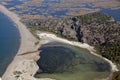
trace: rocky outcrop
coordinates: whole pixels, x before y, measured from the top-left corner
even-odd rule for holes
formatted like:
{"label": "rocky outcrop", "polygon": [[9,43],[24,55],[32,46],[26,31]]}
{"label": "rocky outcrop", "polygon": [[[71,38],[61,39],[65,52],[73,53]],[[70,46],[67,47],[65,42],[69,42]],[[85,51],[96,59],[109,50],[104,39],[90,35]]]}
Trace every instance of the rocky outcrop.
{"label": "rocky outcrop", "polygon": [[95,13],[93,13],[85,15],[72,17],[68,17],[56,19],[38,20],[34,20],[33,22],[29,20],[24,20],[23,18],[22,22],[23,22],[29,26],[30,30],[34,30],[47,31],[52,32],[60,36],[68,39],[75,40],[86,43],[90,44],[88,45],[96,46],[97,51],[103,56],[115,62],[120,63],[120,50],[119,52],[120,44],[120,23],[115,21],[112,17],[106,14],[97,12]]}
{"label": "rocky outcrop", "polygon": [[32,21],[24,20],[21,21],[27,24],[27,25],[31,27],[31,26],[35,26],[31,28],[34,28],[36,30],[41,30],[53,32],[63,37],[70,39],[77,40],[81,42],[83,42],[94,45],[100,45],[106,43],[106,41],[109,42],[117,40],[120,40],[120,36],[117,35],[120,35],[120,23],[115,22],[113,18],[112,17],[107,15],[103,13],[92,13],[94,14],[90,14],[81,16],[71,17],[56,19],[40,20],[36,20],[35,22],[35,19],[32,23]]}

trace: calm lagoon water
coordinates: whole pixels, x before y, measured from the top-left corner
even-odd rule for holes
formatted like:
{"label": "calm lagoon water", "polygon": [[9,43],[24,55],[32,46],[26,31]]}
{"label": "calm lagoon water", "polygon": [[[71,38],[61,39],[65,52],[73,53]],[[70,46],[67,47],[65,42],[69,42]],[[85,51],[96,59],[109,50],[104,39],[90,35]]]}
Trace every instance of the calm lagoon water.
{"label": "calm lagoon water", "polygon": [[6,68],[10,63],[15,55],[19,47],[20,41],[19,31],[18,30],[14,23],[6,16],[2,13],[0,11],[0,75],[1,77],[4,72]]}
{"label": "calm lagoon water", "polygon": [[43,45],[40,49],[41,53],[40,54],[41,58],[37,61],[37,65],[38,64],[40,69],[41,69],[36,76],[36,77],[45,78],[51,78],[59,80],[96,80],[108,77],[109,76],[111,67],[110,67],[109,63],[102,59],[91,54],[90,53],[88,50],[72,46],[67,44],[60,43],[54,42],[56,43],[51,43]]}

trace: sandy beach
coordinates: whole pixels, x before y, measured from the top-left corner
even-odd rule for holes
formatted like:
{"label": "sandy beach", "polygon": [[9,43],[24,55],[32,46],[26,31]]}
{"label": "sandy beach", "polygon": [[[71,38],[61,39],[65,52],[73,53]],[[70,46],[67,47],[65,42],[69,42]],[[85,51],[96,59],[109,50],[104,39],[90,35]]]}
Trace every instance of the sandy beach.
{"label": "sandy beach", "polygon": [[[94,47],[91,46],[85,43],[76,42],[74,41],[70,41],[66,39],[60,38],[53,34],[49,33],[42,32],[38,33],[38,35],[40,38],[40,44],[37,46],[35,46],[35,43],[37,40],[29,31],[25,25],[20,22],[20,18],[14,13],[6,9],[4,6],[0,5],[0,11],[2,12],[10,18],[17,26],[19,30],[21,38],[21,44],[17,54],[16,55],[11,64],[10,64],[2,77],[2,80],[39,80],[34,78],[34,74],[36,73],[39,68],[37,64],[36,63],[36,62],[39,58],[39,52],[37,50],[39,46],[40,48],[40,45],[45,44],[49,42],[57,41],[65,43],[76,46],[83,48],[84,48],[88,49],[91,53],[92,54],[104,59],[105,60],[111,65],[111,70],[112,72],[117,71],[118,71],[117,66],[109,60],[95,53],[96,52],[94,48]],[[34,54],[31,54],[21,55],[28,52],[34,52]],[[22,79],[23,78],[25,79]]]}
{"label": "sandy beach", "polygon": [[[0,5],[0,12],[4,13],[6,15],[16,24],[18,29],[20,33],[21,38],[20,42],[21,41],[20,47],[17,54],[10,65],[9,65],[7,69],[2,77],[2,80],[16,80],[16,79],[12,77],[15,77],[15,71],[19,71],[20,72],[21,70],[25,70],[24,73],[25,74],[31,75],[33,76],[36,72],[38,69],[38,67],[35,60],[39,59],[39,57],[37,57],[39,52],[35,52],[35,54],[32,54],[24,56],[18,56],[18,54],[22,54],[27,52],[36,51],[38,48],[38,46],[35,46],[35,43],[37,40],[28,30],[26,26],[20,22],[20,18],[14,13],[6,9],[4,6]],[[29,69],[28,67],[28,70],[24,69],[26,66],[24,67],[23,63],[21,62],[27,63],[24,65],[30,65],[29,63],[30,61],[34,63],[31,63],[31,66],[32,64],[34,69],[31,69],[31,70],[35,70],[34,71],[30,71],[30,67]]]}

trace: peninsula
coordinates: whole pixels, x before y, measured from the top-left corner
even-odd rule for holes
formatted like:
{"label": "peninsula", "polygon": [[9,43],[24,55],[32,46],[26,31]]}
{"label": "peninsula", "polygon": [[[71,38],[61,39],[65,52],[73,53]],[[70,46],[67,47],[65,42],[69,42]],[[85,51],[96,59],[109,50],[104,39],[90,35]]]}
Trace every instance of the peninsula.
{"label": "peninsula", "polygon": [[[39,51],[37,50],[38,48],[38,46],[35,46],[35,43],[37,40],[28,30],[26,26],[20,22],[20,18],[15,14],[12,12],[11,12],[4,7],[5,6],[0,5],[0,11],[2,12],[10,18],[17,26],[17,27],[19,30],[21,38],[21,42],[20,47],[18,51],[18,52],[15,57],[11,63],[8,67],[3,76],[2,75],[2,80],[15,80],[19,77],[19,73],[20,75],[22,71],[23,72],[21,76],[24,76],[24,79],[26,80],[27,77],[27,79],[30,78],[30,80],[35,80],[29,76],[34,76],[34,75],[38,69],[38,67],[36,63],[36,59],[37,60],[39,59],[38,55]],[[31,54],[22,56],[22,54],[27,53],[25,52],[33,52],[34,54]],[[32,51],[37,51],[35,52]]]}
{"label": "peninsula", "polygon": [[[111,61],[95,53],[95,51],[94,47],[91,46],[86,43],[98,44],[97,45],[103,44],[102,40],[105,35],[98,37],[97,36],[101,34],[98,34],[93,37],[87,37],[94,34],[93,33],[89,31],[96,28],[94,27],[91,28],[93,29],[89,29],[90,26],[95,25],[94,21],[92,24],[91,20],[92,21],[91,17],[86,16],[86,17],[81,16],[66,18],[49,20],[44,22],[45,21],[34,21],[34,23],[32,22],[26,22],[24,21],[20,22],[21,18],[20,20],[19,16],[14,13],[10,11],[6,8],[4,6],[0,5],[0,11],[2,12],[6,15],[16,24],[18,29],[20,33],[21,39],[21,44],[19,49],[18,52],[13,60],[6,70],[3,76],[2,75],[2,80],[29,80],[54,80],[52,79],[46,78],[42,79],[38,79],[34,78],[34,76],[38,70],[39,68],[36,62],[39,58],[39,53],[38,48],[43,44],[45,44],[49,42],[56,41],[63,42],[72,45],[88,49],[92,54],[97,56],[107,61],[111,66],[111,71],[113,72],[118,71],[118,69],[115,64]],[[100,23],[102,23],[101,27],[102,26],[105,26],[104,21],[111,22],[118,26],[120,24],[115,24],[113,18],[112,18],[108,16],[103,16],[108,18],[111,20],[104,20],[100,19]],[[41,30],[48,31],[52,32],[62,37],[72,40],[77,40],[75,41],[71,41],[61,38],[60,38],[53,34],[46,32],[38,32]],[[39,33],[34,33],[41,39],[39,41],[36,37],[32,36],[34,35],[26,28],[29,27],[30,30],[35,30],[35,32],[39,31],[37,32]],[[81,25],[80,18],[89,18],[88,20],[83,23],[91,24],[90,25],[82,24],[82,26],[79,25]],[[52,25],[52,22],[55,22],[56,25]],[[22,23],[24,23],[29,26],[27,26],[26,26]],[[37,46],[36,43],[38,42],[39,42]],[[86,26],[87,26],[87,28],[83,28]],[[98,32],[94,31],[92,31],[96,33]],[[90,35],[86,34],[89,33],[90,33]],[[100,15],[102,14],[97,13]],[[93,19],[96,21],[98,20]],[[99,24],[95,24],[98,25],[100,25]],[[94,16],[96,15],[95,13]],[[45,24],[48,23],[50,24]],[[84,43],[79,43],[82,42]],[[98,22],[99,23],[99,19]],[[72,26],[71,24],[72,22]],[[114,36],[113,34],[112,36]],[[39,24],[40,23],[42,24]],[[54,32],[53,31],[54,29]],[[118,34],[119,36],[119,33]],[[79,41],[81,42],[78,42]],[[111,78],[111,75],[110,76]]]}

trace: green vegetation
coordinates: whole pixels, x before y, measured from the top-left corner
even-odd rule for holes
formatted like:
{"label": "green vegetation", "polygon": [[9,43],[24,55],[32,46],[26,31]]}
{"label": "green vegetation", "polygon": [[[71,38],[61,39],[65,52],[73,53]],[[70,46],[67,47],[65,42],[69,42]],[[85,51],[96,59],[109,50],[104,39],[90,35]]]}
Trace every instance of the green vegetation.
{"label": "green vegetation", "polygon": [[114,62],[118,63],[119,65],[120,61],[120,42],[116,42],[112,43],[106,44],[104,46],[104,44],[100,46],[99,47],[99,51],[101,55],[113,61]]}
{"label": "green vegetation", "polygon": [[36,34],[37,28],[32,26],[29,26],[28,28],[33,35],[39,40],[40,39]]}
{"label": "green vegetation", "polygon": [[120,75],[118,75],[115,80],[120,80]]}
{"label": "green vegetation", "polygon": [[[115,63],[117,64],[120,65],[120,42],[113,42],[115,43],[111,43],[106,45],[97,46],[99,47],[98,50],[101,55],[109,59],[110,60],[111,60]],[[120,72],[116,72],[115,74],[114,72],[113,80],[120,80]],[[117,67],[120,68],[119,66]]]}
{"label": "green vegetation", "polygon": [[120,80],[120,71],[116,72],[115,72],[113,76],[113,79],[111,80]]}
{"label": "green vegetation", "polygon": [[120,75],[119,75],[114,79],[112,80],[120,80]]}
{"label": "green vegetation", "polygon": [[86,24],[97,23],[101,23],[99,24],[104,23],[111,21],[112,17],[109,16],[103,13],[98,12],[94,12],[96,13],[93,13],[85,15],[78,16],[78,19],[79,17],[82,21],[82,24]]}
{"label": "green vegetation", "polygon": [[36,40],[35,45],[38,45],[39,43],[39,41],[37,41]]}
{"label": "green vegetation", "polygon": [[[32,34],[38,39],[40,38],[36,35],[36,31],[44,31],[49,32],[55,34],[59,37],[64,38],[66,38],[66,36],[62,35],[59,31],[57,31],[53,28],[49,29],[49,27],[41,26],[37,25],[39,26],[32,25],[26,25],[30,27],[28,27]],[[70,40],[77,41],[75,39],[71,37],[67,37],[68,40]]]}

